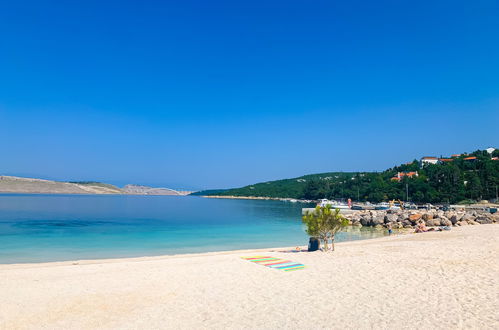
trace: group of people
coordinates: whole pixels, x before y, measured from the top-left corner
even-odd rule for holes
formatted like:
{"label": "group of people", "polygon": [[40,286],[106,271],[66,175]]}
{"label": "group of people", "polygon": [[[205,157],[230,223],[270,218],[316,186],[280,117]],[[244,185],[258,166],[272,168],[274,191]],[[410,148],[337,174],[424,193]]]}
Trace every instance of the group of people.
{"label": "group of people", "polygon": [[452,229],[448,226],[441,226],[435,229],[436,228],[427,228],[425,222],[422,220],[420,220],[416,226],[415,229],[415,233],[421,233],[431,231],[439,231],[450,230]]}
{"label": "group of people", "polygon": [[415,233],[419,233],[426,232],[428,231],[428,227],[427,229],[425,222],[423,220],[419,220],[415,228]]}

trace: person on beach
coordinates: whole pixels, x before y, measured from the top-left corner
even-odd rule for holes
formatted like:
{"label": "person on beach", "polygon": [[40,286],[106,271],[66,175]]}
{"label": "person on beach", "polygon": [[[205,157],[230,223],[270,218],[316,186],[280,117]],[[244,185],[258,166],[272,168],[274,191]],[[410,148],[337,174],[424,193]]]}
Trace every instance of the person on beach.
{"label": "person on beach", "polygon": [[388,234],[391,235],[393,231],[392,230],[392,224],[390,223],[387,224]]}
{"label": "person on beach", "polygon": [[426,227],[425,222],[422,220],[421,219],[416,227],[415,231],[416,233],[420,233],[428,231]]}

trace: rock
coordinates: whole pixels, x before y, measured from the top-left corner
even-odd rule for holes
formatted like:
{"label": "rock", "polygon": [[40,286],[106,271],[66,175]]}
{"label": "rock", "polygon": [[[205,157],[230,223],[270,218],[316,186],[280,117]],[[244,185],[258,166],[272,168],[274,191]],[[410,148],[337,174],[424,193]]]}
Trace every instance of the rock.
{"label": "rock", "polygon": [[364,226],[370,226],[372,224],[371,217],[369,216],[363,216],[360,220],[361,225]]}
{"label": "rock", "polygon": [[465,213],[467,214],[464,214],[460,221],[464,221],[468,222],[470,221],[474,221],[475,217],[476,218],[473,214],[469,213]]}
{"label": "rock", "polygon": [[387,214],[384,218],[384,222],[387,223],[392,223],[397,222],[399,216],[397,215],[399,214]]}
{"label": "rock", "polygon": [[456,214],[452,215],[449,219],[453,225],[457,223],[458,222],[458,218]]}
{"label": "rock", "polygon": [[376,215],[372,220],[372,224],[375,226],[379,224],[379,225],[384,224],[384,220],[385,216],[383,215]]}
{"label": "rock", "polygon": [[448,218],[444,217],[443,216],[440,220],[440,225],[443,226],[452,226],[453,224]]}
{"label": "rock", "polygon": [[422,215],[420,214],[412,214],[409,216],[409,220],[413,221],[417,221],[421,219],[422,217]]}
{"label": "rock", "polygon": [[434,218],[433,214],[429,213],[426,213],[422,215],[424,221],[429,220],[430,220]]}
{"label": "rock", "polygon": [[402,223],[402,224],[405,229],[405,226],[411,226],[412,228],[412,222],[409,220],[404,220]]}
{"label": "rock", "polygon": [[465,226],[469,224],[465,221],[460,221],[456,223],[458,224],[457,225],[461,226]]}
{"label": "rock", "polygon": [[413,228],[412,225],[404,225],[403,228]]}
{"label": "rock", "polygon": [[479,225],[479,223],[475,221],[469,221],[467,222],[471,225]]}
{"label": "rock", "polygon": [[449,219],[456,214],[454,213],[456,212],[450,211],[446,211],[445,213],[444,211],[444,216]]}
{"label": "rock", "polygon": [[479,223],[480,224],[492,224],[493,222],[494,221],[490,218],[486,216],[481,216],[477,217],[475,221]]}
{"label": "rock", "polygon": [[440,219],[436,218],[432,219],[430,219],[426,221],[426,225],[430,227],[440,226]]}

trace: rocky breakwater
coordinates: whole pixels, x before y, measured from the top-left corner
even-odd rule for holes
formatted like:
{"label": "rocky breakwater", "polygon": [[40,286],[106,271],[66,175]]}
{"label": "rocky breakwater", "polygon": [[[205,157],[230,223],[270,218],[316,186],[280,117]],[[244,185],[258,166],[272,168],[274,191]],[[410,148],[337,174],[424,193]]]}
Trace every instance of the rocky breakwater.
{"label": "rocky breakwater", "polygon": [[393,229],[414,228],[421,220],[425,222],[426,226],[430,227],[447,226],[460,226],[486,224],[499,223],[499,213],[493,214],[483,211],[451,211],[431,210],[427,211],[415,210],[363,210],[344,215],[353,226],[368,226],[378,228],[382,228],[387,227],[389,223]]}

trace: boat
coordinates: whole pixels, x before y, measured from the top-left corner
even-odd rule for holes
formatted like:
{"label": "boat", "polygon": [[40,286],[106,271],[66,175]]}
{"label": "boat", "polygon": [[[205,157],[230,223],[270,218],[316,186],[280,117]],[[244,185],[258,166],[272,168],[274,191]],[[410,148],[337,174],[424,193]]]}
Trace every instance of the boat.
{"label": "boat", "polygon": [[325,207],[330,204],[331,208],[338,209],[350,209],[350,208],[347,204],[335,201],[331,201],[327,199],[321,199],[319,203],[318,202],[318,206],[323,207]]}
{"label": "boat", "polygon": [[392,203],[382,202],[378,204],[376,204],[374,209],[377,210],[399,210],[401,209],[400,204]]}

